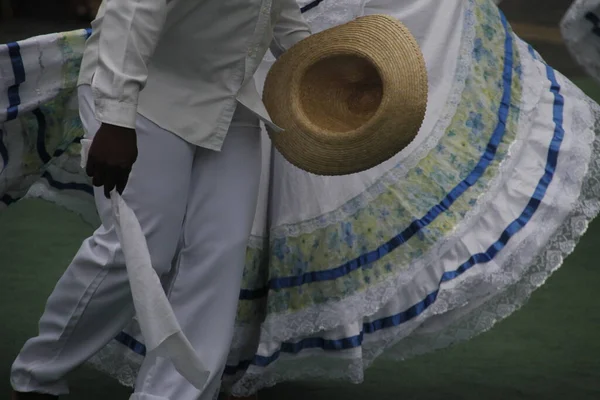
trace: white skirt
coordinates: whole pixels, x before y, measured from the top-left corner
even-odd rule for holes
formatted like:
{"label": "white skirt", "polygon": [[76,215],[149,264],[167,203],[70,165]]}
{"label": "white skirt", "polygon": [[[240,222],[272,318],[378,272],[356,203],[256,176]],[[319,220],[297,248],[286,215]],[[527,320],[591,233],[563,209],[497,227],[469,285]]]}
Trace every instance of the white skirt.
{"label": "white skirt", "polygon": [[[562,75],[547,65],[532,48],[519,39],[491,0],[338,0],[303,2],[306,17],[315,32],[364,14],[383,13],[397,17],[412,30],[425,56],[430,82],[429,103],[425,122],[414,143],[391,160],[366,172],[343,177],[320,177],[303,172],[286,162],[263,135],[263,170],[260,200],[249,244],[237,319],[237,330],[224,376],[224,390],[243,396],[285,380],[313,378],[362,380],[365,369],[379,356],[401,360],[470,339],[517,310],[571,252],[600,208],[598,106]],[[77,141],[81,133],[73,81],[87,32],[81,31],[30,39],[0,50],[0,70],[13,69],[15,78],[2,83],[7,96],[0,98],[0,110],[11,110],[4,118],[0,155],[5,162],[0,183],[0,199],[7,205],[26,195],[45,198],[80,213],[92,224],[96,217],[86,175],[79,170]],[[134,321],[90,363],[131,386],[145,353],[144,339]],[[256,79],[260,87],[273,60],[266,58]],[[51,72],[60,71],[62,79],[55,79]],[[165,277],[165,288],[172,283]]]}
{"label": "white skirt", "polygon": [[567,47],[573,57],[596,82],[600,82],[600,0],[575,0],[567,11],[560,24],[561,32]]}

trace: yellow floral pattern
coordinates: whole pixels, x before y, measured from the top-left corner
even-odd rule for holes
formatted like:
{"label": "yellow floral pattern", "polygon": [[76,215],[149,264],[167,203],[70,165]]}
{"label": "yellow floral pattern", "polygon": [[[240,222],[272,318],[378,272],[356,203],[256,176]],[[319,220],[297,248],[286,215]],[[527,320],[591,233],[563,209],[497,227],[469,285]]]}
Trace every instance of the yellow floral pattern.
{"label": "yellow floral pattern", "polygon": [[[238,312],[238,323],[244,324],[262,320],[268,313],[298,310],[328,301],[347,297],[400,274],[415,261],[420,259],[437,242],[452,232],[498,173],[499,164],[514,140],[518,122],[521,93],[521,76],[518,50],[514,46],[510,55],[512,62],[511,99],[506,118],[506,128],[494,158],[481,177],[445,211],[394,251],[376,261],[331,280],[315,282],[283,289],[266,290],[270,280],[298,276],[332,269],[377,248],[407,228],[415,219],[423,216],[469,175],[486,149],[499,121],[499,111],[506,80],[502,73],[505,62],[505,29],[498,14],[499,10],[488,0],[475,0],[474,12],[476,36],[472,51],[472,63],[456,113],[446,131],[435,147],[402,178],[390,184],[382,180],[369,189],[371,201],[364,207],[364,197],[359,196],[342,207],[352,211],[344,221],[328,223],[324,227],[305,234],[272,238],[264,246],[249,246],[247,253],[242,295]],[[22,183],[36,181],[61,153],[74,159],[79,157],[78,139],[84,135],[76,104],[76,83],[85,41],[89,33],[83,30],[55,35],[55,39],[62,55],[62,82],[54,95],[35,110],[25,110],[18,116],[24,145],[20,154],[11,154],[10,167],[16,172],[14,180],[5,180],[0,188],[0,197],[9,193],[14,200],[25,194],[27,185]],[[326,221],[329,216],[325,215],[320,218]]]}
{"label": "yellow floral pattern", "polygon": [[[42,176],[50,164],[64,153],[74,157],[79,157],[79,148],[78,139],[84,134],[78,111],[76,99],[77,93],[77,80],[84,47],[88,34],[85,29],[51,35],[54,46],[58,47],[61,58],[52,62],[60,62],[62,81],[53,83],[54,87],[44,87],[38,90],[39,104],[28,104],[20,109],[17,120],[4,122],[1,127],[13,136],[20,135],[22,146],[15,146],[9,149],[8,162],[11,168],[5,169],[11,173],[4,182],[5,187],[0,187],[0,193],[9,195],[12,199],[16,200],[25,195],[30,185]],[[35,41],[44,39],[34,38],[19,44],[23,47],[37,45]],[[51,66],[35,64],[34,68],[46,69]],[[14,154],[12,149],[19,149],[21,154]]]}
{"label": "yellow floral pattern", "polygon": [[[372,189],[379,194],[365,206],[343,205],[349,209],[358,209],[346,219],[308,233],[292,236],[271,238],[268,252],[263,249],[249,249],[243,287],[255,295],[245,299],[243,295],[239,307],[238,323],[246,323],[264,318],[265,314],[297,311],[304,308],[355,294],[401,273],[410,265],[423,256],[436,242],[452,232],[498,173],[498,169],[516,135],[521,97],[521,70],[517,47],[513,46],[510,60],[505,60],[506,31],[499,16],[499,10],[487,0],[477,0],[475,8],[476,29],[471,68],[457,111],[446,131],[437,144],[404,178],[391,184],[376,183]],[[286,288],[270,288],[267,297],[261,296],[270,280],[306,276],[310,277],[310,273],[330,270],[376,249],[404,230],[416,219],[426,215],[428,211],[442,201],[447,194],[471,173],[484,153],[499,122],[499,111],[506,81],[503,75],[505,62],[512,62],[512,79],[510,83],[511,102],[507,110],[506,128],[494,158],[480,178],[469,188],[444,212],[395,250],[376,261],[330,279],[296,285]],[[359,196],[349,203],[363,204]]]}

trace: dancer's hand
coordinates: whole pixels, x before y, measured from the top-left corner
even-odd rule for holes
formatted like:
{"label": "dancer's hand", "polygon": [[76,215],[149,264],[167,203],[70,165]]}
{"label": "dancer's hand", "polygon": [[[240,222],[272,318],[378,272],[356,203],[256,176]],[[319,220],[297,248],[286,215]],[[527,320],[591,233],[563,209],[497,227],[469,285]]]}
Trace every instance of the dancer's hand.
{"label": "dancer's hand", "polygon": [[87,175],[93,178],[93,185],[97,187],[104,187],[105,197],[110,198],[110,194],[115,187],[120,195],[125,188],[133,165],[137,158],[138,153],[137,146],[137,139],[135,130],[127,128],[106,124],[102,124],[95,136],[89,150],[86,171]]}

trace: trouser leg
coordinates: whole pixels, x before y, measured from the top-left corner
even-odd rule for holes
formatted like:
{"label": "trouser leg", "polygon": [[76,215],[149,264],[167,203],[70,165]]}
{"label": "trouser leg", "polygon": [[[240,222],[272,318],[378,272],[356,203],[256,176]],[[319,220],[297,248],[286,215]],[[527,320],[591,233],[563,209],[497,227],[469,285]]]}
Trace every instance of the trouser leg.
{"label": "trouser leg", "polygon": [[[90,238],[86,239],[49,298],[39,324],[39,334],[26,343],[13,365],[11,373],[11,382],[14,389],[21,392],[38,392],[59,395],[69,392],[64,376],[91,357],[120,332],[132,317],[134,312],[128,279],[123,257],[113,224],[110,201],[106,199],[101,189],[96,191],[96,201],[102,224]],[[123,197],[136,214],[146,238],[154,267],[160,275],[169,271],[176,250],[183,223],[195,151],[195,147],[144,119],[140,117],[137,124],[138,146],[139,154]],[[90,89],[83,86],[80,90],[80,106],[82,119],[87,133],[91,136],[98,130],[99,124],[94,118]]]}
{"label": "trouser leg", "polygon": [[220,153],[199,149],[195,157],[186,219],[184,224],[182,249],[179,255],[177,273],[170,289],[169,298],[182,329],[210,371],[210,379],[204,391],[199,391],[174,370],[172,363],[165,358],[149,357],[143,363],[132,399],[143,400],[211,400],[219,387],[222,374],[231,344],[248,239],[254,218],[260,174],[260,129],[257,121],[240,125],[235,119]]}

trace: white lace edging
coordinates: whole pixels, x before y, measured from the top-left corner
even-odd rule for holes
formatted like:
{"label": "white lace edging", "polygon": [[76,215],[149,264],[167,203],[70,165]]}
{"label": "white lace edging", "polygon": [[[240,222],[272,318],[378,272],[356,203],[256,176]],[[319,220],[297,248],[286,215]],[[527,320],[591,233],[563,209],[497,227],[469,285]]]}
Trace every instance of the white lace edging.
{"label": "white lace edging", "polygon": [[[498,293],[476,309],[470,311],[459,320],[438,332],[420,332],[419,325],[427,319],[452,310],[459,311],[464,302],[464,293],[475,284],[480,284],[483,278],[466,274],[445,288],[435,305],[409,324],[382,332],[375,340],[365,342],[360,350],[344,361],[339,361],[339,368],[318,368],[315,359],[324,355],[318,352],[307,356],[289,357],[289,368],[285,356],[265,369],[252,366],[234,386],[233,394],[248,395],[263,387],[271,386],[278,382],[309,378],[344,379],[353,382],[361,382],[365,368],[384,351],[386,357],[403,359],[444,347],[472,337],[491,328],[494,324],[509,315],[525,303],[531,293],[545,282],[552,272],[558,268],[587,228],[588,222],[597,215],[600,186],[596,178],[600,171],[600,161],[596,155],[600,153],[600,143],[597,136],[593,142],[593,156],[590,162],[581,194],[568,218],[558,221],[554,219],[543,228],[544,235],[525,239],[507,264],[507,271],[518,271],[528,267],[527,272],[520,281],[514,282],[515,275],[509,275],[498,281],[499,274],[491,275],[493,286],[509,288],[502,293]],[[115,364],[111,357],[103,357],[111,363],[100,360],[96,367],[116,377],[123,384],[132,386],[142,357],[134,354],[130,357],[123,355],[123,346],[112,342],[115,355],[119,354],[120,360]],[[595,119],[581,120],[582,128],[572,127],[573,131],[582,132],[581,141],[593,138],[592,125],[596,125]],[[518,153],[519,143],[518,137],[501,166],[501,171],[509,170]],[[494,197],[494,186],[476,204],[480,208]],[[528,116],[523,112],[519,130],[520,134],[527,131]],[[597,113],[597,106],[581,93],[579,98]],[[244,330],[240,329],[236,340],[239,345],[244,338]],[[565,87],[575,93],[581,92],[571,84],[566,82]],[[290,337],[299,335],[297,327],[292,324]],[[528,248],[540,248],[540,254],[531,254]],[[344,308],[351,308],[347,304],[356,304],[346,298]],[[338,315],[334,318],[347,322],[347,317]],[[365,302],[374,297],[363,298],[356,301]],[[319,330],[313,327],[305,332],[315,332]],[[545,240],[556,232],[556,234],[544,245]],[[410,281],[409,273],[402,281]],[[476,215],[481,210],[474,210],[470,214]],[[391,298],[396,292],[386,292]],[[394,344],[402,344],[401,348],[395,348]],[[459,229],[468,228],[468,222]],[[501,184],[502,179],[498,179],[496,186]],[[574,167],[580,165],[574,159]],[[470,221],[469,214],[465,220]]]}
{"label": "white lace edging", "polygon": [[[439,245],[430,251],[419,260],[413,262],[409,268],[393,278],[373,286],[362,292],[346,297],[342,301],[338,300],[309,307],[300,311],[273,313],[268,315],[261,328],[261,341],[272,342],[285,342],[293,337],[307,336],[315,332],[328,331],[349,321],[355,321],[359,319],[376,313],[393,298],[398,296],[414,278],[416,273],[439,258],[440,249],[459,240],[461,236],[455,231]],[[498,175],[494,180],[499,186],[502,182],[502,169],[511,170],[511,161],[506,161],[509,159],[517,161],[516,157],[510,157],[510,151],[508,157],[501,163]],[[530,118],[524,115],[520,121],[520,125],[518,130],[521,135],[526,135],[531,124]],[[540,89],[536,83],[530,81],[531,87],[524,88],[523,92],[534,93]],[[533,109],[531,102],[535,105],[539,98],[528,99],[528,104],[522,102],[523,109]],[[233,346],[234,350],[238,344],[243,342],[244,338],[236,335]],[[518,146],[523,142],[516,139],[511,147]],[[464,82],[458,82],[458,86],[461,90],[460,95],[464,86]],[[470,218],[465,218],[461,225],[469,223]],[[474,34],[473,20],[469,25]],[[494,196],[488,195],[488,199],[492,200]],[[467,10],[466,14],[473,14]],[[469,39],[474,38],[469,35]],[[471,59],[462,59],[466,61]]]}
{"label": "white lace edging", "polygon": [[[406,154],[399,160],[397,164],[379,178],[364,192],[347,202],[344,206],[319,217],[296,223],[282,225],[270,228],[269,233],[270,240],[286,237],[295,237],[310,233],[347,219],[365,207],[379,196],[391,185],[399,181],[423,159],[438,143],[442,136],[444,136],[454,116],[461,101],[467,78],[471,72],[472,56],[472,51],[474,47],[476,31],[475,26],[474,4],[473,0],[468,0],[464,13],[463,21],[464,25],[456,68],[454,81],[446,103],[432,131],[422,143],[412,152]],[[340,20],[332,22],[331,26],[340,24]]]}
{"label": "white lace edging", "polygon": [[[563,216],[546,215],[541,219],[546,222],[539,235],[528,235],[507,258],[500,273],[496,270],[485,276],[467,273],[449,286],[445,284],[436,304],[410,322],[378,333],[373,340],[366,339],[359,351],[338,353],[337,368],[319,368],[320,360],[327,359],[322,365],[331,365],[331,353],[316,351],[300,356],[283,357],[265,368],[251,366],[246,373],[228,380],[231,392],[237,396],[246,396],[283,381],[314,379],[343,380],[359,383],[363,380],[365,370],[379,355],[396,360],[402,360],[450,346],[469,339],[488,330],[524,305],[533,291],[544,284],[551,274],[559,268],[586,231],[590,221],[597,216],[600,209],[600,158],[600,108],[571,83],[567,81],[560,84],[577,100],[591,110],[589,115],[574,119],[569,131],[577,132],[576,139],[580,154],[573,154],[571,158],[563,161],[567,163],[566,170],[573,166],[581,172],[580,178],[569,182],[570,186],[580,186],[582,191],[573,199],[555,198],[547,214],[559,208],[564,208],[564,201],[573,208]],[[471,309],[466,308],[464,300],[475,286],[479,286],[483,282],[490,283],[499,291],[481,297],[477,306]],[[452,322],[439,329],[431,329],[422,323],[427,320],[449,312],[460,318],[449,318]],[[587,167],[577,167],[582,156],[590,160]],[[532,253],[531,249],[539,249],[538,253]],[[497,275],[503,275],[499,280]]]}
{"label": "white lace edging", "polygon": [[99,226],[100,222],[95,205],[93,200],[93,196],[90,195],[91,201],[88,199],[81,199],[52,189],[42,179],[34,184],[29,190],[24,198],[38,198],[47,201],[76,214],[87,224],[93,227]]}
{"label": "white lace edging", "polygon": [[98,353],[86,362],[87,365],[116,379],[121,385],[132,388],[134,387],[139,369],[145,357],[132,351],[124,351],[124,345],[113,340]]}
{"label": "white lace edging", "polygon": [[592,26],[591,22],[585,20],[585,14],[590,11],[600,12],[600,0],[576,0],[567,11],[560,24],[561,32],[567,48],[573,57],[596,82],[600,83],[600,37],[592,34]]}
{"label": "white lace edging", "polygon": [[[303,335],[324,330],[328,330],[347,321],[374,314],[390,299],[398,295],[398,288],[410,282],[413,277],[414,273],[404,271],[396,280],[374,288],[367,292],[347,298],[335,308],[331,308],[330,312],[324,312],[319,305],[319,318],[315,318],[314,309],[304,310],[307,312],[295,313],[292,323],[287,313],[276,315],[277,322],[270,322],[270,326],[275,326],[285,321],[285,327],[279,327],[286,332],[271,339],[284,341],[293,336]],[[460,55],[457,65],[456,78],[443,114],[436,124],[435,131],[427,140],[426,144],[422,146],[419,152],[413,153],[410,161],[414,165],[434,147],[445,132],[460,102],[467,78],[469,74],[475,37],[475,17],[473,11],[473,4],[470,0],[471,7],[466,9],[463,36]],[[232,347],[233,353],[247,346],[248,332],[256,328],[250,326],[248,330],[238,326]],[[406,172],[405,168],[396,172],[392,171],[384,178],[390,183],[399,180]],[[376,195],[386,185],[381,181],[372,188]],[[346,209],[334,218],[343,218],[354,211]],[[307,228],[312,230],[319,228],[309,223]],[[414,266],[413,271],[417,271],[422,264]],[[352,309],[352,316],[347,315],[347,309]],[[260,238],[255,238],[255,246],[260,242]],[[118,378],[123,383],[126,379]],[[347,307],[352,304],[357,307]],[[326,224],[332,223],[328,220]]]}

